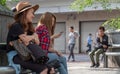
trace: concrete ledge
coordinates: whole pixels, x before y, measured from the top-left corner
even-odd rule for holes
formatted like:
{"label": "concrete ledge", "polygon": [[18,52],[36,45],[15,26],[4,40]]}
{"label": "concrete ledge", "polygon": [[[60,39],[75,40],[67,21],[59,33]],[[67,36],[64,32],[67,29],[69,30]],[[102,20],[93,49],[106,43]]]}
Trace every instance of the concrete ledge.
{"label": "concrete ledge", "polygon": [[110,56],[120,56],[120,52],[106,52],[105,55]]}

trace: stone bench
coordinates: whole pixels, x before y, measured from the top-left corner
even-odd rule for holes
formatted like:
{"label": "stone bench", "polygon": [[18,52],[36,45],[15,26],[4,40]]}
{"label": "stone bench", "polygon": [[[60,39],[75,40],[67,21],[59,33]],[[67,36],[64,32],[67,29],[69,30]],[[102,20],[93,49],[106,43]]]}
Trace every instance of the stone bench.
{"label": "stone bench", "polygon": [[104,55],[104,68],[108,68],[108,56],[120,56],[120,52],[105,52]]}

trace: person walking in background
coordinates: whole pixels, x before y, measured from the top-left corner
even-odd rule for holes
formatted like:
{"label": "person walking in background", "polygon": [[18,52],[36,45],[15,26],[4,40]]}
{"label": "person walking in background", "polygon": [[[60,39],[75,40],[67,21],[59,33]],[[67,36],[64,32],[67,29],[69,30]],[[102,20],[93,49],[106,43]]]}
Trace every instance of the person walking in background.
{"label": "person walking in background", "polygon": [[74,51],[74,47],[76,42],[76,38],[79,36],[75,34],[77,33],[75,32],[74,31],[74,27],[72,25],[69,29],[70,34],[69,32],[68,44],[68,48],[70,52],[68,59],[68,62],[72,56],[73,61],[72,59],[73,63],[75,60]]}
{"label": "person walking in background", "polygon": [[92,34],[90,33],[87,39],[87,44],[88,50],[86,50],[86,54],[88,52],[91,52],[92,44],[92,40],[93,42],[92,38]]}
{"label": "person walking in background", "polygon": [[[98,37],[96,39],[96,45],[94,49],[95,50],[91,50],[93,51],[89,53],[89,54],[92,64],[90,67],[95,67],[96,68],[100,66],[99,59],[100,54],[102,54],[107,50],[108,46],[108,36],[103,32],[105,32],[105,28],[102,26],[100,26],[98,32]],[[94,58],[94,54],[95,56],[95,61]]]}

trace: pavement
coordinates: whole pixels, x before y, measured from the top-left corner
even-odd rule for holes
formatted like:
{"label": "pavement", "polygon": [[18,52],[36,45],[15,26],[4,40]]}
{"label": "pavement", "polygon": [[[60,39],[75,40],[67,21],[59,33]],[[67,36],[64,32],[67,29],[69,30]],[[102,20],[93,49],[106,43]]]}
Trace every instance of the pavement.
{"label": "pavement", "polygon": [[[101,64],[99,68],[90,68],[91,63],[88,55],[84,54],[76,54],[75,56],[75,60],[77,61],[73,62],[72,61],[72,60],[68,62],[67,61],[68,66],[68,70],[69,74],[120,74],[120,68],[103,68],[103,62],[101,62]],[[63,55],[67,58],[68,58],[68,54]]]}

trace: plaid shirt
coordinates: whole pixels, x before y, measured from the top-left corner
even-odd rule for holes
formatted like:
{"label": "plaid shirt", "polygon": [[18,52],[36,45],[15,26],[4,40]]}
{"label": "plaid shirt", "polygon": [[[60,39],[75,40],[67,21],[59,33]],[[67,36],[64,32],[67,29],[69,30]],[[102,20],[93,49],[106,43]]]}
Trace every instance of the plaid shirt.
{"label": "plaid shirt", "polygon": [[44,51],[45,49],[48,54],[48,50],[50,43],[50,36],[46,26],[44,25],[40,26],[36,28],[36,33],[37,33],[39,38],[40,44],[39,44]]}

